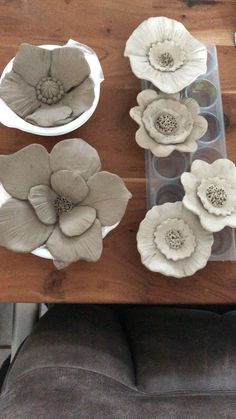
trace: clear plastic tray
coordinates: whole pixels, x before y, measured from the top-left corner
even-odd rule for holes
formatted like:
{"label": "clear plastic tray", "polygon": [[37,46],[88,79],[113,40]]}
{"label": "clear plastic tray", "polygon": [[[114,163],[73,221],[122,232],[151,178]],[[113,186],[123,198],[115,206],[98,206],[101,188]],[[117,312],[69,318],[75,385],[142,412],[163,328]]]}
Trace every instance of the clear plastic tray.
{"label": "clear plastic tray", "polygon": [[[182,153],[178,151],[174,151],[170,156],[163,158],[159,158],[155,156],[149,151],[145,151],[146,167],[147,203],[148,210],[155,205],[182,200],[184,192],[180,179],[181,175],[184,171],[189,171],[191,164],[195,159],[200,159],[210,163],[219,158],[227,157],[223,109],[222,104],[218,66],[216,47],[213,45],[208,45],[207,72],[181,92],[183,96],[194,98],[200,104],[200,113],[208,120],[208,129],[206,133],[202,138],[198,140],[198,150],[194,153]],[[235,234],[233,229],[227,227],[219,232],[214,234],[214,243],[212,249],[212,254],[210,260],[236,260]],[[152,84],[144,80],[142,82],[142,89],[155,88]]]}

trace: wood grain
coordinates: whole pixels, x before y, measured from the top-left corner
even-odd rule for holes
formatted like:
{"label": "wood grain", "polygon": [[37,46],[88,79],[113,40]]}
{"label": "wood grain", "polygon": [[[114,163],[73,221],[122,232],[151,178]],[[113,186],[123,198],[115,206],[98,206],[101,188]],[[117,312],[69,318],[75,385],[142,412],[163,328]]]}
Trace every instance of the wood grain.
{"label": "wood grain", "polygon": [[217,43],[223,102],[227,125],[226,131],[229,157],[236,162],[236,53],[234,45],[234,33],[236,25],[236,1],[232,0],[219,1],[181,0],[133,0],[114,1],[110,0],[14,0],[1,0],[0,5],[0,71],[14,55],[18,45],[23,41],[38,44],[54,43],[61,44],[72,38],[89,45],[95,49],[102,63],[105,79],[101,91],[101,97],[97,110],[89,122],[75,132],[59,138],[48,138],[35,136],[2,126],[0,128],[0,154],[11,153],[30,143],[37,142],[51,150],[52,146],[62,138],[82,137],[97,148],[101,157],[104,169],[114,172],[122,176],[133,195],[126,214],[119,227],[104,240],[104,251],[101,259],[96,264],[79,262],[62,271],[55,270],[51,262],[31,255],[16,254],[0,247],[1,270],[0,275],[0,301],[107,303],[151,303],[174,304],[223,304],[236,302],[236,263],[209,262],[206,268],[190,278],[180,279],[168,278],[148,271],[142,266],[136,247],[136,235],[139,224],[145,214],[146,204],[144,161],[144,153],[136,144],[134,140],[136,125],[128,116],[129,108],[135,105],[135,99],[140,87],[140,82],[131,73],[128,60],[123,57],[124,43],[132,31],[140,22],[150,16],[164,15],[182,21],[191,32],[205,43]]}

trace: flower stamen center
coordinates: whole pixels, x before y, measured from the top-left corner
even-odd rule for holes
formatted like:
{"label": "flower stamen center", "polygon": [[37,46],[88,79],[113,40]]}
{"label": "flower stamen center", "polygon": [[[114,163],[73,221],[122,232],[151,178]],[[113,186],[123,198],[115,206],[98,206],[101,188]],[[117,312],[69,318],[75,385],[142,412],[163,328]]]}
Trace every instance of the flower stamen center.
{"label": "flower stamen center", "polygon": [[168,113],[164,112],[166,113],[161,113],[156,120],[155,125],[157,130],[163,134],[165,135],[169,135],[175,133],[178,128],[178,124],[176,119],[172,114]]}
{"label": "flower stamen center", "polygon": [[173,72],[183,66],[185,61],[185,51],[173,40],[167,40],[160,42],[152,43],[146,53],[147,59],[152,68],[159,71],[166,72]]}
{"label": "flower stamen center", "polygon": [[53,204],[55,209],[56,209],[57,214],[60,215],[64,213],[70,212],[73,208],[73,203],[64,197],[62,196],[58,196],[55,200]]}
{"label": "flower stamen center", "polygon": [[206,196],[211,205],[215,207],[220,208],[226,203],[227,199],[227,194],[223,188],[220,188],[213,184],[211,184],[206,190]]}
{"label": "flower stamen center", "polygon": [[180,249],[183,245],[185,241],[183,235],[180,230],[175,229],[171,229],[166,233],[165,238],[165,240],[170,249],[174,249],[176,250]]}
{"label": "flower stamen center", "polygon": [[163,221],[159,224],[154,232],[154,243],[159,251],[167,258],[175,261],[187,258],[193,253],[196,246],[196,241],[195,236],[193,232],[189,226],[183,219],[170,218]]}
{"label": "flower stamen center", "polygon": [[173,66],[174,64],[174,60],[172,56],[169,52],[167,52],[159,55],[157,59],[158,63],[161,67],[168,68],[174,67]]}
{"label": "flower stamen center", "polygon": [[64,94],[64,88],[62,83],[54,77],[45,77],[40,80],[36,86],[36,91],[37,99],[42,103],[50,105],[58,103],[61,99]]}

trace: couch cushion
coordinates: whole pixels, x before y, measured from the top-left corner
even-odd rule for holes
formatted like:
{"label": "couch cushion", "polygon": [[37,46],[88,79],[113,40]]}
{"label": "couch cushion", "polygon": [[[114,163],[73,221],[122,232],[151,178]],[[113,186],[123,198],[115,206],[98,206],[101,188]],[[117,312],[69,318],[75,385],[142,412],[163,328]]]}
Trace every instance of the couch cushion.
{"label": "couch cushion", "polygon": [[125,309],[124,321],[130,341],[130,345],[136,369],[136,383],[139,390],[152,394],[160,394],[183,393],[187,394],[232,391],[236,391],[236,316],[230,315],[219,315],[210,311],[148,307]]}
{"label": "couch cushion", "polygon": [[55,305],[40,321],[38,325],[32,334],[23,345],[13,364],[5,384],[7,388],[22,375],[34,369],[44,368],[46,373],[46,367],[62,367],[81,368],[103,374],[113,378],[122,383],[132,386],[134,385],[133,365],[126,339],[121,326],[119,322],[115,311],[108,307],[104,306],[86,305]]}
{"label": "couch cushion", "polygon": [[35,370],[24,375],[11,385],[11,389],[0,397],[0,419],[146,419],[236,419],[236,399],[235,394],[201,395],[175,397],[171,396],[155,397],[144,395],[109,378],[95,373],[73,368],[61,368],[51,367],[51,368]]}

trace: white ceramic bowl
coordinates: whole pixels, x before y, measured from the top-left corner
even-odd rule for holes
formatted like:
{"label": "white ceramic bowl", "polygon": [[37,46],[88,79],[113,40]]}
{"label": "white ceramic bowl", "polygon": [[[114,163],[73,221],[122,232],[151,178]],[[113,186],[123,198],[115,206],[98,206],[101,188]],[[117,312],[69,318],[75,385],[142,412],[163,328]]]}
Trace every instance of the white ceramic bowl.
{"label": "white ceramic bowl", "polygon": [[[30,252],[33,254],[37,256],[42,258],[49,259],[53,260],[54,258],[53,257],[46,246],[47,245],[43,245]],[[12,198],[11,197],[4,188],[2,184],[0,184],[0,208],[8,199]],[[106,226],[102,227],[102,234],[103,238],[111,231],[119,225],[119,222],[117,222],[117,223],[111,226]]]}
{"label": "white ceramic bowl", "polygon": [[[32,251],[31,253],[37,256],[42,258],[49,259],[53,260],[54,259],[50,252],[46,246],[47,245],[44,245]],[[104,239],[106,235],[115,228],[120,223],[116,223],[115,225],[107,227],[102,227],[102,236]]]}
{"label": "white ceramic bowl", "polygon": [[[69,123],[61,126],[45,128],[34,125],[27,122],[16,114],[1,98],[0,100],[0,122],[6,126],[19,129],[23,131],[42,136],[57,136],[66,134],[78,128],[88,121],[96,109],[100,95],[100,84],[104,79],[103,72],[98,58],[95,52],[90,47],[70,39],[63,47],[77,47],[83,51],[91,71],[90,76],[94,83],[94,91],[95,97],[92,106],[78,117]],[[5,74],[12,70],[14,57],[3,70],[0,80],[1,81]],[[61,47],[60,45],[41,45],[39,46],[49,50]]]}

